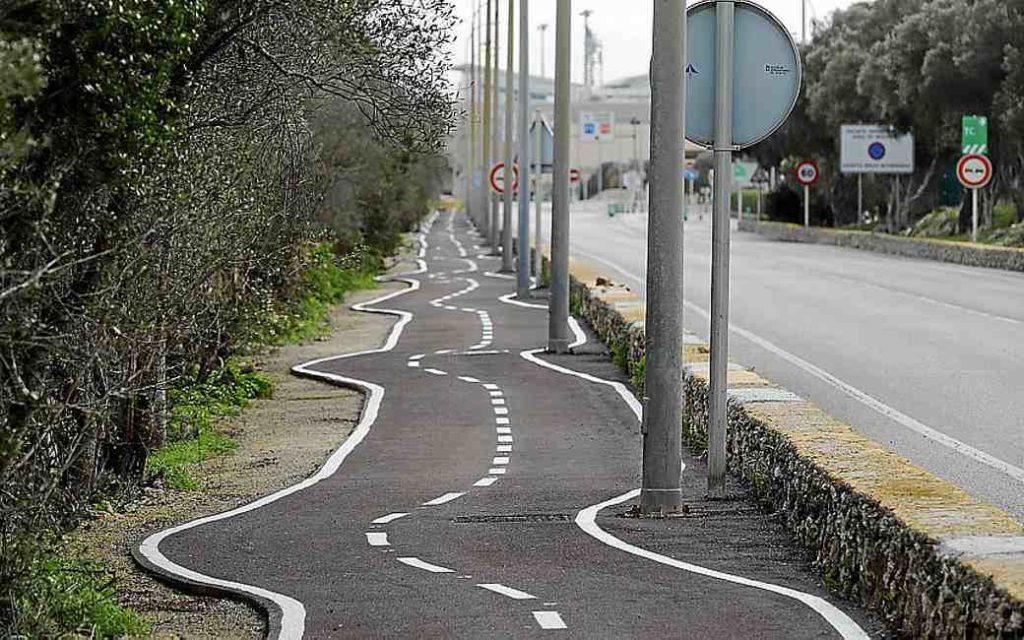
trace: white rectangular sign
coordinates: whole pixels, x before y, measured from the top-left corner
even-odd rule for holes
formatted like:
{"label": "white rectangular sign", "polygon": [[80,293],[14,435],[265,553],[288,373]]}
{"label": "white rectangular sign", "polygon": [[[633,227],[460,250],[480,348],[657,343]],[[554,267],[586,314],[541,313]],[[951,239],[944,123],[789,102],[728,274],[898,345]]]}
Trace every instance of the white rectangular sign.
{"label": "white rectangular sign", "polygon": [[849,174],[909,174],[914,172],[914,139],[912,134],[895,135],[890,127],[882,125],[842,125],[841,130],[841,172]]}
{"label": "white rectangular sign", "polygon": [[580,113],[581,136],[581,140],[586,141],[609,141],[614,140],[614,113]]}

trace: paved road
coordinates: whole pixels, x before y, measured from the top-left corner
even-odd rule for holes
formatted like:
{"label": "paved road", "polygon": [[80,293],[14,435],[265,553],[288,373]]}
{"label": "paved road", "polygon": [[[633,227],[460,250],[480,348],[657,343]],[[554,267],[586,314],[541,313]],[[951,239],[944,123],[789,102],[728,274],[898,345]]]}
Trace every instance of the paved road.
{"label": "paved road", "polygon": [[366,306],[401,316],[387,344],[380,350],[301,365],[303,375],[366,388],[370,395],[359,427],[322,470],[304,483],[234,512],[153,535],[135,551],[151,568],[179,580],[246,593],[263,601],[273,613],[272,636],[328,638],[524,638],[553,633],[582,638],[648,638],[655,634],[687,638],[856,638],[878,634],[879,626],[862,612],[842,603],[830,604],[804,556],[789,546],[776,521],[742,497],[719,503],[704,502],[704,466],[689,458],[684,480],[691,516],[672,520],[641,520],[618,517],[635,496],[640,449],[637,415],[614,384],[621,375],[596,346],[577,331],[576,355],[547,358],[533,348],[545,343],[546,311],[498,300],[515,288],[509,280],[487,274],[499,261],[479,256],[466,221],[444,215],[425,233],[421,272],[409,277],[413,290]]}
{"label": "paved road", "polygon": [[[869,437],[1024,521],[1024,274],[899,258],[833,247],[767,241],[753,234],[733,233],[731,292],[732,308],[731,357],[812,400]],[[627,215],[610,219],[593,205],[579,204],[572,215],[572,251],[642,292],[646,257],[646,215]],[[707,339],[710,302],[710,216],[693,216],[686,226],[685,259],[686,326]]]}

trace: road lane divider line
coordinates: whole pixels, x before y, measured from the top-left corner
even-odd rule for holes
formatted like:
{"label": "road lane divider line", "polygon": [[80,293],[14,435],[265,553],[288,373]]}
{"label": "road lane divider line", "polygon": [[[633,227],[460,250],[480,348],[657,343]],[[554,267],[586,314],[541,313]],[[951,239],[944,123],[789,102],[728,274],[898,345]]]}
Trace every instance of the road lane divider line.
{"label": "road lane divider line", "polygon": [[304,634],[306,612],[303,604],[295,598],[253,585],[216,578],[184,567],[168,559],[160,549],[161,542],[178,533],[256,510],[315,485],[335,474],[343,462],[365,438],[376,419],[384,396],[384,387],[369,382],[314,370],[314,366],[327,362],[390,351],[396,346],[404,329],[413,320],[413,314],[405,311],[367,308],[420,289],[420,280],[404,277],[426,273],[427,267],[424,258],[428,245],[426,235],[438,217],[437,211],[423,223],[417,238],[420,244],[416,270],[386,278],[409,286],[368,301],[352,305],[353,310],[375,314],[397,316],[398,320],[392,328],[384,344],[378,348],[318,359],[291,368],[293,374],[363,391],[367,394],[359,421],[349,436],[316,473],[302,481],[264,497],[230,510],[184,523],[150,535],[132,548],[133,558],[147,570],[161,575],[184,589],[212,588],[235,594],[254,602],[266,611],[268,616],[268,637],[283,640],[299,640]]}
{"label": "road lane divider line", "polygon": [[[731,332],[773,354],[867,406],[879,414],[927,439],[1009,476],[1015,480],[1024,483],[1024,469],[1019,467],[950,436],[904,413],[832,374],[746,329],[730,323]],[[583,251],[574,252],[603,264],[636,282],[643,282],[640,278],[612,262]],[[709,312],[691,301],[684,299],[684,305],[692,311],[706,318],[710,317]]]}
{"label": "road lane divider line", "polygon": [[423,503],[422,506],[438,506],[450,502],[463,496],[466,492],[450,492],[443,495]]}
{"label": "road lane divider line", "polygon": [[409,513],[405,512],[396,512],[377,518],[370,523],[376,525],[388,524],[394,521],[409,515]]}
{"label": "road lane divider line", "polygon": [[596,516],[602,510],[637,498],[641,492],[638,488],[580,511],[575,519],[576,525],[587,534],[606,545],[636,556],[691,573],[739,585],[773,593],[799,601],[816,612],[846,640],[869,640],[869,635],[846,614],[823,598],[785,587],[715,570],[685,562],[632,545],[608,533],[596,524]]}
{"label": "road lane divider line", "polygon": [[395,559],[401,563],[411,567],[433,573],[455,573],[455,571],[446,567],[426,562],[416,557],[399,557]]}
{"label": "road lane divider line", "polygon": [[536,597],[523,591],[498,583],[484,583],[475,585],[481,588],[516,600],[523,600],[536,599]]}
{"label": "road lane divider line", "polygon": [[369,545],[373,547],[383,547],[390,546],[386,532],[367,532],[365,535]]}
{"label": "road lane divider line", "polygon": [[480,479],[475,482],[473,486],[478,487],[488,487],[494,484],[498,479],[497,477],[492,477],[488,476]]}
{"label": "road lane divider line", "polygon": [[546,630],[567,629],[566,624],[558,612],[554,611],[533,611],[532,614],[536,622],[541,628]]}

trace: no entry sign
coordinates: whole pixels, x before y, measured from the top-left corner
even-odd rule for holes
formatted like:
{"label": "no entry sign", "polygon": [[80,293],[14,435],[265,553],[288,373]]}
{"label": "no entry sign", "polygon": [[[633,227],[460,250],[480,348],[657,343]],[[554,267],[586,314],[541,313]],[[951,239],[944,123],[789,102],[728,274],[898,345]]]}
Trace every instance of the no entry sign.
{"label": "no entry sign", "polygon": [[990,160],[985,156],[978,154],[970,154],[962,157],[958,163],[957,168],[957,176],[962,185],[966,188],[975,190],[980,189],[988,185],[993,176],[993,166]]}
{"label": "no entry sign", "polygon": [[799,183],[804,186],[811,186],[817,183],[820,177],[820,171],[816,162],[811,160],[801,162],[796,169],[796,178]]}
{"label": "no entry sign", "polygon": [[[492,190],[497,194],[504,194],[505,190],[505,162],[500,162],[493,165],[489,175],[489,180]],[[513,169],[514,179],[512,187],[514,192],[518,187],[519,173],[518,166],[513,165]]]}

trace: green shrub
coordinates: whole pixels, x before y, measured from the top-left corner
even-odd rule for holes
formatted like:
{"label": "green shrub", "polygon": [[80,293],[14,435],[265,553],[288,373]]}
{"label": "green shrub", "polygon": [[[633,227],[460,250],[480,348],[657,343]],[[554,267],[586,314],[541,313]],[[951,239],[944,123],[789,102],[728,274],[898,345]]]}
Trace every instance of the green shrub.
{"label": "green shrub", "polygon": [[11,636],[20,635],[27,637],[81,637],[102,638],[149,635],[150,628],[137,614],[121,607],[115,600],[115,583],[112,575],[96,564],[54,555],[36,559],[30,569],[32,574],[18,584],[19,589],[14,593],[14,611],[18,612],[10,627]]}

